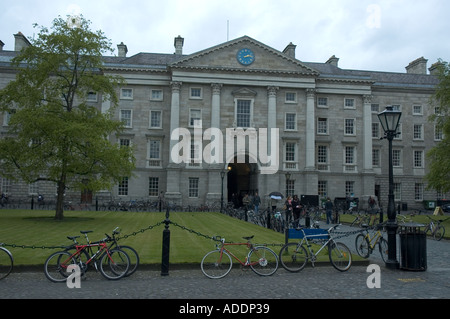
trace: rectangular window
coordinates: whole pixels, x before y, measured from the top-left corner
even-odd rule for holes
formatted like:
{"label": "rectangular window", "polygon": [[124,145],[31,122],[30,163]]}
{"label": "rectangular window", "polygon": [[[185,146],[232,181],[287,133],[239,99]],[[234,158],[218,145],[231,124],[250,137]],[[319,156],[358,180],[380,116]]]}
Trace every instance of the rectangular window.
{"label": "rectangular window", "polygon": [[327,185],[327,181],[323,181],[319,180],[318,183],[318,194],[320,197],[324,197],[328,194]]}
{"label": "rectangular window", "polygon": [[345,191],[347,196],[350,196],[354,194],[354,186],[355,182],[353,181],[346,181],[345,184]]}
{"label": "rectangular window", "polygon": [[152,89],[151,91],[150,100],[155,101],[162,101],[163,99],[163,91],[160,89]]}
{"label": "rectangular window", "polygon": [[132,144],[131,143],[130,139],[128,139],[120,138],[119,141],[119,145],[124,147],[128,147]]}
{"label": "rectangular window", "polygon": [[120,121],[122,121],[124,125],[124,127],[129,128],[133,127],[132,126],[132,110],[120,110]]}
{"label": "rectangular window", "polygon": [[379,104],[371,104],[371,111],[377,113],[379,113]]}
{"label": "rectangular window", "polygon": [[95,92],[88,92],[87,97],[87,101],[92,102],[97,102],[97,93]]}
{"label": "rectangular window", "polygon": [[199,191],[198,186],[199,188],[199,178],[195,178],[191,177],[189,179],[189,189],[188,191],[189,197],[198,197]]}
{"label": "rectangular window", "polygon": [[128,177],[123,177],[121,181],[118,186],[118,195],[128,195]]}
{"label": "rectangular window", "polygon": [[401,201],[402,197],[402,187],[401,183],[394,183],[394,200],[397,201]]}
{"label": "rectangular window", "polygon": [[421,183],[415,183],[415,192],[414,197],[415,201],[422,201],[423,199],[423,193],[424,185]]}
{"label": "rectangular window", "polygon": [[434,127],[434,140],[437,141],[441,141],[443,138],[443,131],[441,127],[435,124]]}
{"label": "rectangular window", "polygon": [[419,150],[420,151],[416,150],[414,152],[414,168],[423,168],[423,151]]}
{"label": "rectangular window", "polygon": [[149,196],[158,196],[159,192],[159,178],[157,177],[149,177]]}
{"label": "rectangular window", "polygon": [[285,116],[285,130],[295,130],[297,129],[296,124],[296,114],[294,113],[286,113]]}
{"label": "rectangular window", "polygon": [[344,134],[347,135],[355,135],[355,119],[345,119],[344,128]]}
{"label": "rectangular window", "polygon": [[328,133],[328,123],[327,118],[320,118],[319,116],[317,123],[317,134],[320,135],[327,135]]}
{"label": "rectangular window", "polygon": [[286,196],[293,196],[295,193],[295,180],[291,179],[287,179],[286,182]]}
{"label": "rectangular window", "polygon": [[328,98],[324,97],[318,97],[317,102],[317,106],[320,107],[327,107],[328,105]]}
{"label": "rectangular window", "polygon": [[378,138],[380,137],[379,128],[379,123],[372,123],[372,138]]}
{"label": "rectangular window", "polygon": [[347,146],[345,147],[344,160],[344,171],[349,172],[351,172],[356,171],[356,158],[355,147],[353,146]]}
{"label": "rectangular window", "polygon": [[401,150],[395,149],[393,149],[392,152],[392,161],[393,167],[401,167]]}
{"label": "rectangular window", "polygon": [[413,105],[413,115],[420,115],[424,114],[422,112],[422,106],[420,105]]}
{"label": "rectangular window", "polygon": [[423,125],[421,124],[414,124],[413,131],[413,139],[416,140],[423,140]]}
{"label": "rectangular window", "polygon": [[150,128],[162,128],[162,111],[156,111],[152,110],[151,112],[150,110]]}
{"label": "rectangular window", "polygon": [[317,169],[322,171],[326,171],[329,169],[328,166],[328,147],[324,145],[318,145],[317,148]]}
{"label": "rectangular window", "polygon": [[380,165],[380,150],[378,149],[373,149],[372,152],[372,165],[375,167],[379,167]]}
{"label": "rectangular window", "polygon": [[201,110],[199,109],[190,109],[189,112],[189,126],[192,127],[196,126],[196,123],[200,124],[197,122],[201,120]]}
{"label": "rectangular window", "polygon": [[131,99],[129,100],[133,99],[133,89],[126,89],[122,88],[120,92],[120,99]]}
{"label": "rectangular window", "polygon": [[286,145],[286,149],[285,160],[287,161],[294,162],[295,160],[295,143],[287,142]]}
{"label": "rectangular window", "polygon": [[344,101],[344,108],[348,108],[353,109],[355,108],[355,100],[352,98],[346,98]]}
{"label": "rectangular window", "polygon": [[292,92],[287,92],[285,96],[285,102],[288,103],[292,103],[296,102],[296,93]]}
{"label": "rectangular window", "polygon": [[151,167],[160,167],[161,165],[161,141],[157,139],[153,139],[155,140],[149,140],[148,143],[148,166]]}
{"label": "rectangular window", "polygon": [[237,127],[250,127],[251,123],[251,100],[237,100],[236,117],[236,123]]}
{"label": "rectangular window", "polygon": [[192,87],[194,88],[190,88],[190,98],[193,99],[201,99],[202,97],[202,89],[197,87]]}

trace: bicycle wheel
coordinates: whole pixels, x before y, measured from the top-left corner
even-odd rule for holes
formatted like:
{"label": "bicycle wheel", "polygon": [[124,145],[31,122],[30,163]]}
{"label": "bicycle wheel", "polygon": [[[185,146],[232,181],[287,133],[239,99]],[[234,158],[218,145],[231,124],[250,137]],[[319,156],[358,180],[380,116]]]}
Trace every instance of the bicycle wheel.
{"label": "bicycle wheel", "polygon": [[279,255],[279,259],[282,267],[291,272],[297,272],[303,269],[307,263],[308,255],[307,250],[302,246],[297,243],[286,243],[281,249]]}
{"label": "bicycle wheel", "polygon": [[433,235],[435,240],[440,241],[443,237],[445,233],[445,228],[443,226],[437,225],[435,231]]}
{"label": "bicycle wheel", "polygon": [[133,274],[137,269],[139,265],[140,260],[139,256],[137,252],[134,248],[127,246],[120,246],[120,249],[127,253],[128,256],[130,260],[130,265],[128,271],[125,276],[129,276]]}
{"label": "bicycle wheel", "polygon": [[263,276],[269,276],[275,273],[278,268],[278,257],[276,253],[271,249],[267,247],[263,246],[257,246],[250,251],[248,255],[248,261],[252,270],[257,274]]}
{"label": "bicycle wheel", "polygon": [[338,242],[334,242],[329,244],[329,256],[331,264],[338,270],[341,271],[347,271],[351,266],[352,262],[352,258],[351,253],[348,247],[342,243]]}
{"label": "bicycle wheel", "polygon": [[230,255],[226,251],[222,251],[219,249],[212,251],[208,252],[203,258],[201,262],[201,269],[204,275],[209,278],[216,279],[222,278],[228,274],[231,270],[232,266],[232,259]]}
{"label": "bicycle wheel", "polygon": [[12,255],[7,249],[0,247],[0,280],[8,276],[11,272],[13,268],[13,259]]}
{"label": "bicycle wheel", "polygon": [[378,244],[379,246],[380,255],[381,255],[383,261],[386,262],[388,259],[388,243],[386,239],[382,238],[380,238],[380,240]]}
{"label": "bicycle wheel", "polygon": [[356,236],[355,241],[355,247],[358,254],[360,256],[364,258],[368,258],[370,254],[370,244],[368,240],[364,234],[360,234]]}
{"label": "bicycle wheel", "polygon": [[99,269],[101,274],[106,278],[112,280],[118,280],[126,275],[129,268],[130,262],[128,255],[123,251],[119,249],[112,249],[102,255],[99,264]]}
{"label": "bicycle wheel", "polygon": [[70,270],[68,273],[68,266],[73,264],[77,264],[76,260],[72,256],[71,254],[65,251],[56,252],[49,256],[44,265],[44,271],[45,275],[50,281],[55,282],[65,282],[71,273]]}

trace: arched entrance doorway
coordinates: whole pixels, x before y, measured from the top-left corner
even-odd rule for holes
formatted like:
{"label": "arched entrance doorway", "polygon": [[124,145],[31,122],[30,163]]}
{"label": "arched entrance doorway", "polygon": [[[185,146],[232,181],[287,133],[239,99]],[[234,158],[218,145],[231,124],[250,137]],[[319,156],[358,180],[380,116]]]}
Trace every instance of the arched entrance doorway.
{"label": "arched entrance doorway", "polygon": [[228,165],[229,168],[227,176],[227,193],[229,201],[235,200],[233,202],[239,206],[243,205],[242,204],[242,199],[245,194],[253,195],[254,193],[258,191],[258,179],[259,171],[257,163],[249,163],[247,155],[245,163],[238,163],[236,156]]}

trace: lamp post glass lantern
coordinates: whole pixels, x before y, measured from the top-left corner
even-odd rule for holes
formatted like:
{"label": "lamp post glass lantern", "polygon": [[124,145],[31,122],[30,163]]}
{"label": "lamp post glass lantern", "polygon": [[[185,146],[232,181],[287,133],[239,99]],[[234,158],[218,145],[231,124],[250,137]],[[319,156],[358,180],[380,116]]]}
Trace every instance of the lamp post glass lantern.
{"label": "lamp post glass lantern", "polygon": [[[397,134],[400,134],[397,132],[402,112],[394,110],[392,106],[388,106],[384,111],[378,114],[378,117],[384,131],[384,138],[388,140],[389,150],[388,158],[389,160],[388,174],[389,178],[389,184],[388,203],[387,212],[388,220],[386,224],[386,227],[388,235],[388,259],[386,262],[386,267],[395,269],[399,267],[399,262],[397,261],[396,244],[396,234],[398,226],[396,220],[396,215],[394,197],[393,188],[394,190],[393,175],[392,150],[392,141]],[[381,215],[379,220],[382,221]]]}

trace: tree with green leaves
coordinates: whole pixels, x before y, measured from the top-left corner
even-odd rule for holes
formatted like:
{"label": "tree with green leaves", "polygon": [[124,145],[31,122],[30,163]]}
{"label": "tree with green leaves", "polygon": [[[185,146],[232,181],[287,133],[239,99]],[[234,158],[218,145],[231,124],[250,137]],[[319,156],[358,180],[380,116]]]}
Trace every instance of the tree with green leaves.
{"label": "tree with green leaves", "polygon": [[[19,178],[29,183],[43,180],[54,182],[57,188],[57,198],[55,218],[59,220],[63,219],[64,196],[66,188],[96,191],[109,188],[124,177],[129,176],[134,168],[135,161],[131,148],[121,146],[110,141],[111,137],[121,132],[124,125],[113,117],[114,108],[118,105],[117,89],[122,79],[104,73],[102,69],[102,57],[105,52],[112,52],[111,44],[101,31],[90,31],[90,22],[81,16],[77,20],[58,18],[54,20],[50,31],[45,27],[34,25],[40,30],[36,40],[31,41],[32,45],[25,48],[12,60],[12,65],[17,71],[15,80],[10,82],[0,93],[0,111],[11,113],[6,136],[0,139],[0,175],[13,179]],[[102,111],[96,106],[88,101],[88,95],[93,93],[102,97],[103,101],[109,100],[112,104],[108,111]]]}
{"label": "tree with green leaves", "polygon": [[428,187],[445,193],[450,191],[450,67],[448,63],[440,60],[439,63],[439,84],[437,85],[435,93],[432,98],[432,105],[435,107],[436,113],[430,117],[430,121],[436,124],[436,129],[442,133],[442,140],[427,153],[427,157],[431,160],[430,169],[425,179],[428,181]]}

